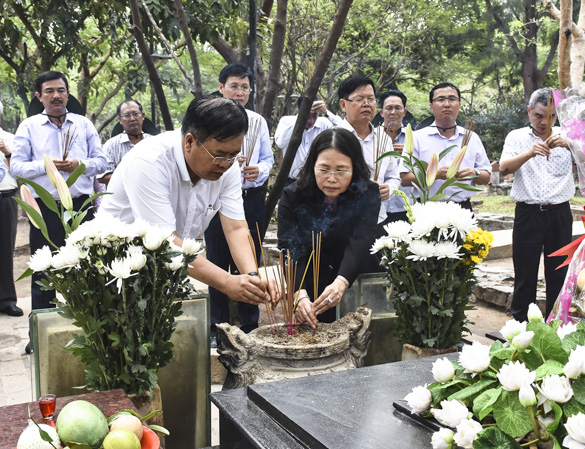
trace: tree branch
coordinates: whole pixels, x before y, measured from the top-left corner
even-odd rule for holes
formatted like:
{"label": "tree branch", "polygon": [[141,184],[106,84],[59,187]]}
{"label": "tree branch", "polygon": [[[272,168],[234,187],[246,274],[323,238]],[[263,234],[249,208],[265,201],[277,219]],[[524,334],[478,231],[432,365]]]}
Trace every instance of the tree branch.
{"label": "tree branch", "polygon": [[215,42],[211,43],[213,47],[223,58],[227,63],[235,63],[240,62],[236,52],[223,37],[220,36]]}
{"label": "tree branch", "polygon": [[[582,1],[582,7],[580,12],[578,25],[572,22],[572,32],[574,38],[581,38],[585,37],[582,27],[585,23],[585,12],[582,8],[585,7],[585,1]],[[544,7],[551,15],[556,21],[560,22],[561,18],[561,13],[557,7],[553,4],[551,0],[541,0]]]}
{"label": "tree branch", "polygon": [[520,62],[524,62],[524,56],[517,43],[512,36],[509,28],[507,23],[504,22],[499,15],[490,0],[485,0],[486,6],[488,10],[492,15],[497,26],[502,30],[508,41],[516,57]]}
{"label": "tree branch", "polygon": [[193,85],[193,93],[197,98],[203,95],[201,76],[197,53],[195,49],[194,43],[190,33],[190,30],[188,26],[185,12],[182,4],[182,0],[174,0],[174,5],[185,40],[185,44],[187,47],[190,57],[192,66],[193,76],[192,87]]}

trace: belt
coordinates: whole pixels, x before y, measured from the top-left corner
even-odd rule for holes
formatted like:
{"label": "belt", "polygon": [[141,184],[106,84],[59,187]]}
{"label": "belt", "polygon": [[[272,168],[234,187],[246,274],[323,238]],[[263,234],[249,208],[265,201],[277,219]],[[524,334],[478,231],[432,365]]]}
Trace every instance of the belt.
{"label": "belt", "polygon": [[13,190],[0,191],[0,198],[8,197],[12,197],[17,193],[18,189],[11,189]]}
{"label": "belt", "polygon": [[522,207],[534,209],[538,209],[542,212],[545,212],[558,209],[558,208],[563,207],[569,203],[569,201],[557,204],[530,204],[522,202],[520,202],[516,203]]}
{"label": "belt", "polygon": [[260,186],[260,187],[251,188],[247,189],[242,189],[242,196],[245,197],[251,196],[261,192],[264,191],[264,186]]}

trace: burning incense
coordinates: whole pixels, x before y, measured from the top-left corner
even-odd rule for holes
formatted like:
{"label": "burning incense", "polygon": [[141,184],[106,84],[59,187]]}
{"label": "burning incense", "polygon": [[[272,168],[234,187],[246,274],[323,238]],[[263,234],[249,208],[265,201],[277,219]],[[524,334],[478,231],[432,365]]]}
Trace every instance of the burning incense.
{"label": "burning incense", "polygon": [[390,137],[393,145],[394,145],[396,136],[397,136],[397,132],[396,134],[395,131],[391,126],[383,127],[386,134]]}
{"label": "burning incense", "polygon": [[77,138],[77,134],[75,126],[70,126],[67,131],[65,137],[62,130],[62,149],[61,153],[62,155],[62,159],[65,161],[67,157]]}
{"label": "burning incense", "polygon": [[319,271],[320,269],[320,261],[321,245],[322,235],[320,232],[315,239],[315,234],[313,230],[312,235],[312,245],[314,257],[313,260],[313,275],[314,299],[318,298]]}
{"label": "burning incense", "polygon": [[388,142],[388,135],[385,130],[383,126],[378,126],[375,130],[374,134],[373,145],[374,170],[374,174],[373,181],[377,182],[379,175],[381,162],[379,159],[384,153],[386,146]]}
{"label": "burning incense", "polygon": [[468,145],[471,138],[472,132],[473,132],[474,124],[473,120],[467,120],[465,126],[465,131],[464,136],[462,140],[461,148],[462,148]]}
{"label": "burning incense", "polygon": [[249,165],[252,159],[256,144],[259,135],[260,125],[260,120],[251,118],[249,125],[249,130],[243,140],[242,147],[242,151],[244,155],[245,159],[245,165]]}
{"label": "burning incense", "polygon": [[[265,301],[264,305],[265,305],[267,315],[269,322],[271,333],[274,337],[275,331],[276,321],[276,317],[271,305],[270,301]],[[254,241],[251,233],[249,230],[248,237],[249,242],[254,258],[255,264],[259,279],[261,279],[260,271],[258,266],[257,257]],[[263,261],[266,280],[268,280],[268,275],[263,248],[261,243],[260,248]],[[258,223],[256,223],[257,231],[260,236],[259,230]]]}

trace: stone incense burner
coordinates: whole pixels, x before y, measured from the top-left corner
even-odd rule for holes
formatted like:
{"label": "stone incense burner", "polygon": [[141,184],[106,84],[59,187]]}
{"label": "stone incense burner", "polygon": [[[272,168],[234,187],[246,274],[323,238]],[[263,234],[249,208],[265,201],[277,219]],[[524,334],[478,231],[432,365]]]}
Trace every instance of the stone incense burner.
{"label": "stone incense burner", "polygon": [[295,326],[294,335],[290,339],[284,324],[263,326],[247,334],[234,326],[224,323],[217,326],[219,360],[224,365],[228,373],[222,389],[232,389],[265,382],[345,370],[363,366],[363,359],[367,353],[370,337],[369,329],[372,313],[370,309],[360,307],[356,312],[352,312],[332,324],[320,323],[316,333],[306,325]]}

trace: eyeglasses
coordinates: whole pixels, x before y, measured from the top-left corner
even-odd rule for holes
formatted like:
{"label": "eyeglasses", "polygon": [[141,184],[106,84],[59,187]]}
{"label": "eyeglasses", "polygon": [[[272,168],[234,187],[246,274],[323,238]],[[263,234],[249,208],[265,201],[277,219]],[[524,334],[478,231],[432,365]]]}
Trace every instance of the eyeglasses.
{"label": "eyeglasses", "polygon": [[401,107],[396,107],[394,108],[384,108],[384,110],[391,113],[394,112],[399,113],[403,111],[405,109]]}
{"label": "eyeglasses", "polygon": [[443,104],[448,101],[451,104],[455,103],[460,101],[460,98],[455,96],[445,97],[441,97],[443,96],[439,97],[438,97],[432,100],[432,102],[436,102],[438,104]]}
{"label": "eyeglasses", "polygon": [[364,97],[357,97],[359,98],[351,99],[345,99],[345,101],[348,101],[356,104],[357,105],[361,106],[365,104],[375,104],[376,102],[376,98],[374,97],[362,98]]}
{"label": "eyeglasses", "polygon": [[198,143],[202,146],[212,159],[212,163],[216,165],[227,165],[231,166],[238,159],[238,155],[232,158],[218,157],[212,155],[202,142],[198,141]]}
{"label": "eyeglasses", "polygon": [[132,118],[130,117],[137,118],[138,118],[142,116],[144,114],[141,112],[135,111],[131,113],[127,113],[120,115],[121,118],[126,120]]}
{"label": "eyeglasses", "polygon": [[336,178],[340,179],[344,179],[352,176],[352,172],[344,171],[343,170],[337,171],[332,171],[328,169],[322,168],[315,168],[315,171],[316,175],[326,178],[333,174]]}
{"label": "eyeglasses", "polygon": [[240,90],[244,93],[249,93],[253,90],[249,87],[251,86],[242,85],[244,86],[232,85],[227,85],[226,87],[231,90],[236,92],[239,90]]}

